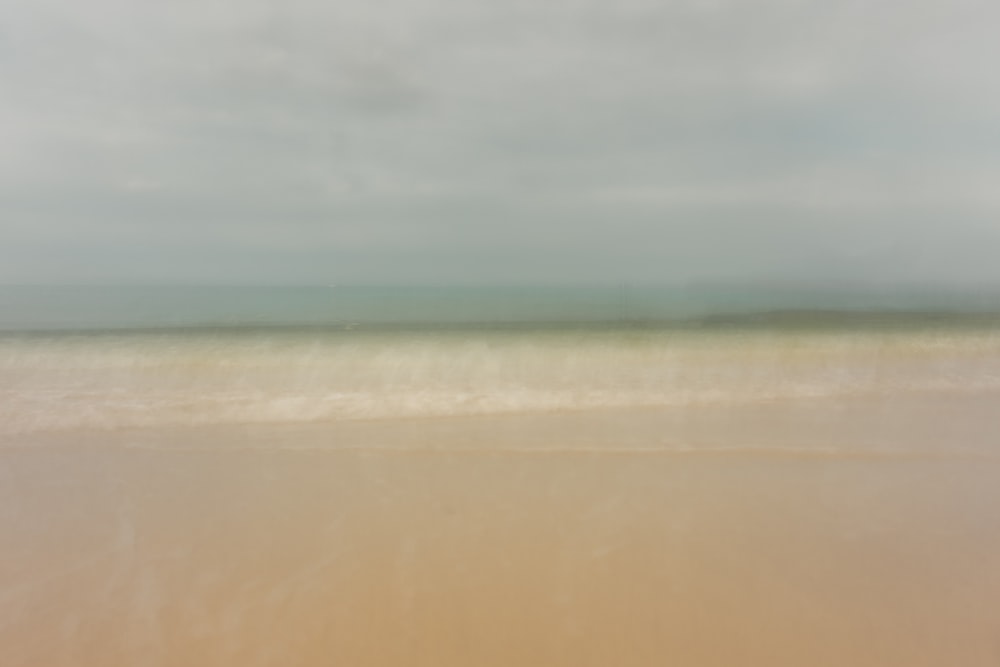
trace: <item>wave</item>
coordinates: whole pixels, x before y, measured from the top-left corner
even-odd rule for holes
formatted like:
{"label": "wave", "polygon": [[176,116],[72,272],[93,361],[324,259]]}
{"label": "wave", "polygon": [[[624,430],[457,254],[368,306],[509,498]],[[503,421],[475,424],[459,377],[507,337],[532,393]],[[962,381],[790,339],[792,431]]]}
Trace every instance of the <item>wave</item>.
{"label": "wave", "polygon": [[792,330],[551,330],[379,332],[230,332],[210,331],[82,336],[20,336],[0,338],[0,435],[71,429],[107,429],[207,424],[259,424],[574,411],[608,408],[673,407],[740,404],[927,391],[961,392],[1000,389],[1000,333],[989,330]]}

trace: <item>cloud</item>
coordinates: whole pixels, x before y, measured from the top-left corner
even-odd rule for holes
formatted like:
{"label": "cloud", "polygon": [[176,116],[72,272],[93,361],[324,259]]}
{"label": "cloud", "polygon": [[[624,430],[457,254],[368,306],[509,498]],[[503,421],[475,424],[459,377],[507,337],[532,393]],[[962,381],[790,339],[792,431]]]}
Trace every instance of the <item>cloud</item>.
{"label": "cloud", "polygon": [[994,184],[998,169],[1000,86],[988,69],[1000,53],[989,29],[1000,10],[974,0],[828,4],[814,0],[714,0],[538,3],[437,0],[325,3],[311,0],[152,3],[52,0],[11,2],[0,37],[0,203],[0,281],[149,280],[293,281],[676,280],[697,277],[905,280],[998,280],[989,252],[1000,240]]}

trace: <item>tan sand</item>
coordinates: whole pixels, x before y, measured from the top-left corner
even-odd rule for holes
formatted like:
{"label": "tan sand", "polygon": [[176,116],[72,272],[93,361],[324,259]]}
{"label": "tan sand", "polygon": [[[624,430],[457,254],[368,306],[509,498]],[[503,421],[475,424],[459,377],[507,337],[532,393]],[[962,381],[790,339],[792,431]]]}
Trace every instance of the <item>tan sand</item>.
{"label": "tan sand", "polygon": [[[688,665],[982,667],[1000,665],[1000,464],[986,456],[800,456],[783,448],[704,454],[676,451],[497,448],[497,441],[552,443],[573,419],[564,415],[545,428],[516,420],[490,423],[493,449],[467,447],[484,433],[483,421],[353,425],[340,440],[333,426],[286,433],[281,442],[301,449],[240,448],[233,443],[260,443],[232,428],[227,443],[219,431],[101,437],[0,451],[0,663],[8,667],[426,666],[431,667]],[[441,443],[446,434],[452,447],[376,450],[323,448],[335,442]],[[122,446],[155,441],[175,448],[147,449]]]}

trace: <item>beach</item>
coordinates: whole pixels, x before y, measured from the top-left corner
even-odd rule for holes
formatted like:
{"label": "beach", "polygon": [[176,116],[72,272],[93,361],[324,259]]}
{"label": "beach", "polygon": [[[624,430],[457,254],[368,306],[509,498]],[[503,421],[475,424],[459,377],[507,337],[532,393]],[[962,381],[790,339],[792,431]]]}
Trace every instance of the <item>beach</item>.
{"label": "beach", "polygon": [[891,3],[753,0],[448,2],[439,0],[150,2],[4,2],[0,51],[0,667],[1000,667],[1000,81],[988,63],[1000,61],[1000,3],[925,0]]}
{"label": "beach", "polygon": [[[801,404],[797,409],[687,410],[683,419],[658,411],[383,421],[247,429],[200,427],[28,438],[2,451],[0,635],[7,665],[376,665],[802,665],[992,665],[997,661],[1000,587],[1000,466],[984,434],[978,443],[967,430],[963,448],[942,448],[927,423],[985,418],[990,401],[938,400],[945,412],[932,420],[922,399]],[[824,425],[827,441],[850,437],[852,422],[883,439],[849,451],[798,446]]]}
{"label": "beach", "polygon": [[471,665],[865,665],[988,666],[1000,660],[1000,514],[1000,457],[994,427],[1000,396],[1000,337],[980,320],[825,318],[798,316],[672,326],[220,328],[13,332],[0,337],[0,640],[5,667],[45,667],[322,665],[463,667]]}

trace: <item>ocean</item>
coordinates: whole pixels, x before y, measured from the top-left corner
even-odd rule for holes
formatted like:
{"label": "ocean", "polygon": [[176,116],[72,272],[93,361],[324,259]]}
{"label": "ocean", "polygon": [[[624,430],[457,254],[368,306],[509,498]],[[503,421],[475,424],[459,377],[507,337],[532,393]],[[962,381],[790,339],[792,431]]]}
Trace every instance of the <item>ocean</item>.
{"label": "ocean", "polygon": [[1000,315],[1000,297],[981,291],[781,286],[614,286],[596,287],[0,287],[0,641],[9,665],[802,665],[995,665],[1000,658],[1000,557]]}

